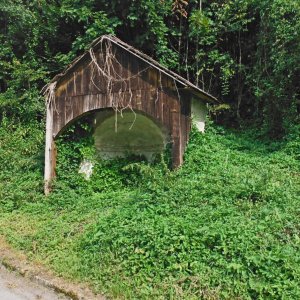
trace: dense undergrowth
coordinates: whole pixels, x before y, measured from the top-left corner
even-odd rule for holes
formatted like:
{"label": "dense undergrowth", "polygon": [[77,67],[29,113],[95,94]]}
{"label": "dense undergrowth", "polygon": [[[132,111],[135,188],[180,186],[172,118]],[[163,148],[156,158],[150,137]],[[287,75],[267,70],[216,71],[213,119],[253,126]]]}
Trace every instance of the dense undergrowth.
{"label": "dense undergrowth", "polygon": [[[255,131],[234,132],[211,124],[205,134],[193,132],[185,157],[185,164],[176,171],[169,171],[166,158],[160,157],[151,166],[145,162],[121,159],[104,163],[96,159],[91,144],[88,126],[73,127],[58,143],[58,174],[53,193],[48,197],[43,196],[43,181],[42,177],[44,137],[41,125],[35,121],[28,125],[9,122],[4,117],[0,129],[0,233],[15,247],[25,252],[33,260],[41,261],[61,276],[88,282],[98,291],[105,293],[113,298],[132,299],[300,299],[300,228],[299,224],[300,208],[300,151],[299,128],[282,142],[261,141]],[[78,171],[79,162],[84,158],[95,159],[95,169],[91,180],[85,181]],[[72,130],[80,130],[81,139],[77,139],[78,133],[70,134]]]}

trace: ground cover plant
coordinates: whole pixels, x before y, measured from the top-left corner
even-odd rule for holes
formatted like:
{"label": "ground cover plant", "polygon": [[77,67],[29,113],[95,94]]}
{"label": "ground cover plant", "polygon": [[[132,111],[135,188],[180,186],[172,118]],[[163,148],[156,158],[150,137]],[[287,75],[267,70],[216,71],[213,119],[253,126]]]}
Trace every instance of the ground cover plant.
{"label": "ground cover plant", "polygon": [[[296,299],[300,297],[300,241],[299,214],[300,186],[299,141],[297,129],[281,143],[261,140],[255,131],[237,132],[210,124],[205,135],[193,131],[182,168],[171,172],[168,168],[165,158],[160,157],[151,165],[144,161],[123,159],[107,162],[98,161],[90,181],[85,181],[78,170],[81,159],[94,156],[89,126],[83,122],[69,130],[58,144],[58,175],[53,193],[48,197],[42,195],[42,169],[43,131],[38,122],[32,122],[28,125],[5,123],[4,119],[0,131],[0,158],[3,163],[0,173],[0,233],[15,247],[26,253],[33,261],[41,261],[58,274],[65,277],[88,282],[97,290],[117,299]],[[79,130],[83,139],[75,138]]]}
{"label": "ground cover plant", "polygon": [[[15,248],[24,252],[34,261],[41,261],[61,276],[91,283],[94,289],[117,299],[300,299],[300,293],[300,227],[299,223],[300,207],[300,129],[299,125],[300,101],[299,69],[300,65],[300,0],[141,0],[137,1],[101,0],[0,0],[0,232]],[[99,161],[93,147],[90,124],[84,120],[69,129],[58,142],[59,151],[56,180],[53,192],[48,198],[43,195],[44,130],[45,129],[44,100],[40,91],[51,78],[60,72],[96,38],[103,34],[113,34],[145,53],[218,98],[222,104],[211,109],[215,124],[210,124],[204,136],[193,131],[185,157],[185,164],[176,171],[169,171],[168,155],[159,156],[151,166],[141,158],[135,157],[107,162]],[[95,172],[88,183],[78,171],[79,164],[84,159],[93,160]]]}

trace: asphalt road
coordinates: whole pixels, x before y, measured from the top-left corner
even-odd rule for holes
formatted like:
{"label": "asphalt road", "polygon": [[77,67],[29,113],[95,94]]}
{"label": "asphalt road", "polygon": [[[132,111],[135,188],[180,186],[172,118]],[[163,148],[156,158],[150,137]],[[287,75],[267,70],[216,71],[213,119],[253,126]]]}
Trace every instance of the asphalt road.
{"label": "asphalt road", "polygon": [[2,266],[0,266],[0,299],[3,300],[71,300],[63,295],[61,295],[56,293],[52,290],[38,284],[13,272],[9,271]]}

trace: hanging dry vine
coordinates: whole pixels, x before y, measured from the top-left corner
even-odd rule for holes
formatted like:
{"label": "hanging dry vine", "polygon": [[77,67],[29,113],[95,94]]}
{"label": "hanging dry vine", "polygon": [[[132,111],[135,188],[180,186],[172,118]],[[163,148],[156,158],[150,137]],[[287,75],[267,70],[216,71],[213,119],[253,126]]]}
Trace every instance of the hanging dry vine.
{"label": "hanging dry vine", "polygon": [[184,17],[186,19],[188,14],[186,8],[188,6],[189,2],[188,0],[174,0],[173,4],[172,5],[172,10],[174,14],[175,14],[177,19],[179,19],[178,15]]}
{"label": "hanging dry vine", "polygon": [[[95,72],[97,72],[105,78],[106,82],[105,92],[113,109],[115,112],[115,130],[117,133],[118,116],[118,112],[123,118],[123,111],[127,109],[131,110],[134,115],[134,119],[129,129],[132,129],[137,117],[132,105],[133,96],[133,92],[131,86],[131,80],[141,75],[151,67],[148,67],[140,71],[133,75],[124,78],[122,75],[117,72],[115,66],[117,66],[121,71],[122,67],[116,56],[112,49],[112,44],[110,40],[106,40],[105,44],[103,43],[103,39],[100,40],[101,53],[104,53],[104,59],[102,63],[98,61],[92,47],[89,52],[91,59],[92,70],[91,83],[95,86],[97,90],[102,91],[100,86],[95,82]],[[113,92],[113,88],[117,83],[121,85],[118,92]],[[129,95],[125,103],[125,95],[124,91],[127,91]],[[160,76],[160,84],[162,87],[161,80],[161,73]],[[157,101],[158,99],[158,90],[157,92]],[[119,94],[116,98],[115,94]]]}
{"label": "hanging dry vine", "polygon": [[44,90],[44,95],[47,109],[52,105],[56,112],[59,114],[59,113],[56,107],[55,96],[55,91],[57,83],[57,81],[54,81],[47,85],[45,89]]}

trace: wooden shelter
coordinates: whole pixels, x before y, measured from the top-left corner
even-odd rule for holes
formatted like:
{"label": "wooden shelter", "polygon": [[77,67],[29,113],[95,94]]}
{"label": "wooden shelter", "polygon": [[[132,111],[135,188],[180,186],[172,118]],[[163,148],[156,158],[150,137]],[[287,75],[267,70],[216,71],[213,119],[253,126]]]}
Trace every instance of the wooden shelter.
{"label": "wooden shelter", "polygon": [[191,125],[191,117],[192,101],[216,103],[216,99],[177,74],[165,68],[149,57],[115,37],[105,35],[94,41],[90,49],[77,59],[62,73],[56,76],[52,80],[44,89],[47,107],[46,134],[45,161],[45,194],[49,192],[51,179],[55,176],[56,154],[55,140],[58,136],[68,125],[88,112],[101,110],[110,108],[116,112],[121,112],[126,109],[133,112],[142,114],[165,129],[169,134],[172,144],[172,159],[174,168],[180,166],[183,161],[183,155],[189,136]]}

